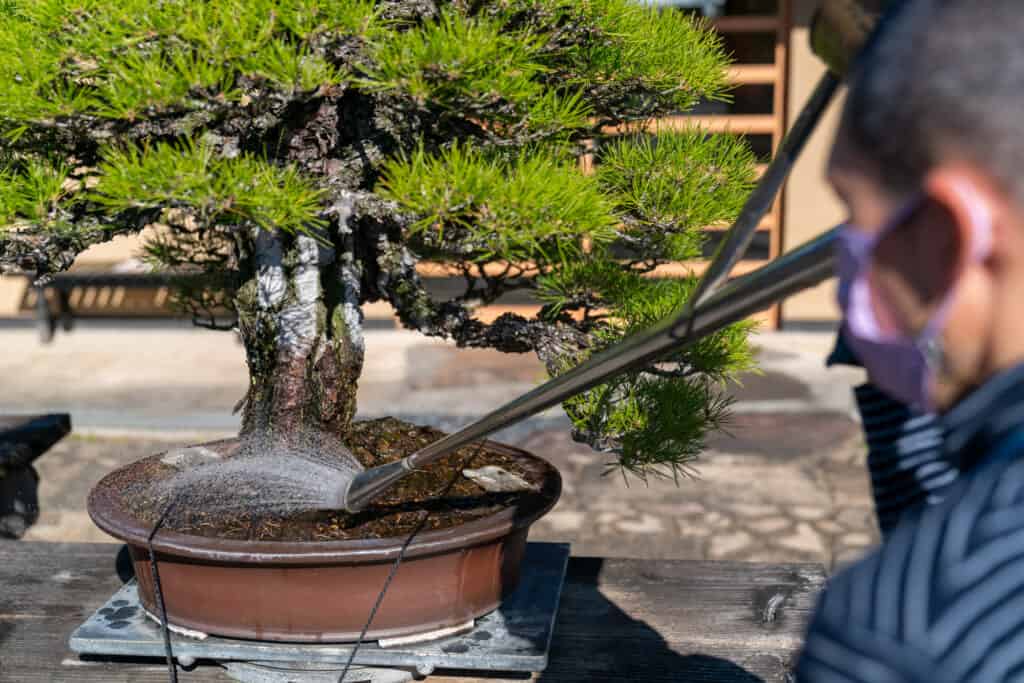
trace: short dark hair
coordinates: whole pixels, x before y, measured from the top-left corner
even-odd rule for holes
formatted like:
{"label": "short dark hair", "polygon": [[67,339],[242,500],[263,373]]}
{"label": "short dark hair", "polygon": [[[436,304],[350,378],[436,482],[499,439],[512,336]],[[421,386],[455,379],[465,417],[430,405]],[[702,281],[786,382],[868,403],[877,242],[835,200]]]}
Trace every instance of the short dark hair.
{"label": "short dark hair", "polygon": [[843,132],[862,155],[876,163],[881,179],[891,193],[899,194],[918,189],[928,171],[939,162],[954,158],[969,160],[989,172],[1020,200],[1024,200],[1024,3],[1019,0],[907,0],[889,17],[876,40],[867,48],[854,69],[843,117]]}

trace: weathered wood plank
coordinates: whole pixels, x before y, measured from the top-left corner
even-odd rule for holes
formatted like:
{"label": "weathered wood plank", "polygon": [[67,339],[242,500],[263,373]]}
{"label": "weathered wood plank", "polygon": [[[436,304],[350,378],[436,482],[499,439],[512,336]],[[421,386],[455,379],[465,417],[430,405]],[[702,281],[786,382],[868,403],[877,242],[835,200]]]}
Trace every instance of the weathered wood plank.
{"label": "weathered wood plank", "polygon": [[806,618],[824,578],[820,569],[812,565],[770,566],[737,563],[661,562],[575,558],[572,562],[557,626],[551,663],[541,680],[561,681],[748,681],[753,680],[784,681],[799,644]]}
{"label": "weathered wood plank", "polygon": [[[550,683],[593,681],[682,681],[727,683],[762,680],[781,683],[798,648],[805,619],[825,576],[820,566],[575,558],[571,559],[548,670],[534,679]],[[166,681],[166,669],[154,662],[82,662],[66,648],[70,632],[120,586],[129,566],[117,562],[119,546],[108,544],[0,543],[0,681],[36,682],[41,681]],[[217,667],[202,666],[181,676],[183,681],[229,681]],[[523,678],[478,678],[471,676],[431,676],[438,683],[492,683]]]}

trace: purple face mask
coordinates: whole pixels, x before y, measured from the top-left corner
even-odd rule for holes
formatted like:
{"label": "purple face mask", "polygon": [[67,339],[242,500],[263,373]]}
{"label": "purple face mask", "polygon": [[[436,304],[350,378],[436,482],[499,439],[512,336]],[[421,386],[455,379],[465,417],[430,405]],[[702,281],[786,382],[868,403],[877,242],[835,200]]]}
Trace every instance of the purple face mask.
{"label": "purple face mask", "polygon": [[[844,315],[843,335],[867,371],[871,380],[879,389],[896,399],[925,411],[933,411],[932,384],[942,360],[941,336],[955,292],[954,283],[924,327],[915,333],[902,330],[894,321],[896,316],[887,313],[884,298],[872,289],[869,277],[875,248],[881,240],[908,221],[921,206],[924,197],[917,196],[875,235],[868,235],[852,226],[844,226],[839,230],[836,255],[839,284],[838,300]],[[988,210],[980,201],[975,201],[972,215],[974,242],[972,249],[974,259],[983,260],[989,254],[992,228]]]}

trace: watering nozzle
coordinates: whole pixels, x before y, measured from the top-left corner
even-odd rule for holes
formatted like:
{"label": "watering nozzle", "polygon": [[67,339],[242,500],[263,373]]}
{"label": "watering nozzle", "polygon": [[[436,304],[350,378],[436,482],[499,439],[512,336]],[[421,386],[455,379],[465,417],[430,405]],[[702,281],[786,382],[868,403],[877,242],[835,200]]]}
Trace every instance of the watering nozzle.
{"label": "watering nozzle", "polygon": [[337,507],[351,513],[361,512],[375,498],[414,470],[409,458],[404,459],[384,465],[368,469],[346,479],[338,490]]}

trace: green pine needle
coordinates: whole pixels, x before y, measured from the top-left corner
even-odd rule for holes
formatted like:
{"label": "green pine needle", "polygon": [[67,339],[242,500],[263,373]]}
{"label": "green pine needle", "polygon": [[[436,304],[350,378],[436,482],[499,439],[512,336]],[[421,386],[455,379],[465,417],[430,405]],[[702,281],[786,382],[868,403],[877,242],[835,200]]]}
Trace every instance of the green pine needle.
{"label": "green pine needle", "polygon": [[238,98],[240,78],[258,78],[283,91],[309,90],[339,82],[348,75],[340,68],[311,53],[310,42],[319,35],[368,36],[377,28],[372,0],[165,0],[156,3],[151,0],[8,0],[7,20],[0,23],[0,111],[4,118],[37,121],[83,113],[130,120],[177,107],[189,107],[192,98]]}
{"label": "green pine needle", "polygon": [[480,261],[503,259],[515,262],[530,261],[540,264],[568,262],[581,257],[583,237],[600,244],[615,238],[615,217],[594,178],[581,174],[576,165],[561,161],[546,153],[524,153],[509,161],[485,153],[469,145],[454,145],[438,155],[431,155],[420,149],[407,158],[393,161],[386,166],[379,192],[417,218],[411,234],[443,256]]}
{"label": "green pine needle", "polygon": [[601,112],[614,118],[644,118],[658,112],[689,110],[701,100],[727,100],[729,87],[727,69],[729,61],[720,35],[703,20],[683,12],[646,7],[633,0],[521,0],[512,4],[511,15],[533,17],[538,31],[553,26],[579,26],[584,37],[572,37],[545,51],[544,61],[565,86],[582,88],[601,97],[622,93],[631,99]]}
{"label": "green pine needle", "polygon": [[109,149],[100,168],[100,180],[89,199],[111,214],[133,209],[149,209],[167,207],[189,207],[211,222],[235,223],[250,222],[263,228],[299,232],[320,224],[319,214],[324,193],[292,168],[278,166],[245,155],[230,159],[215,156],[209,148],[202,145],[187,143],[179,145],[163,143],[150,147],[129,146]]}
{"label": "green pine needle", "polygon": [[616,49],[588,51],[589,59],[582,77],[588,81],[635,81],[681,110],[688,110],[701,100],[720,100],[726,97],[728,86],[726,67],[728,63],[720,34],[711,30],[703,21],[681,12],[660,10],[627,0],[607,0],[593,4],[595,10],[601,13],[603,27]]}
{"label": "green pine needle", "polygon": [[665,131],[656,136],[627,136],[611,141],[600,150],[598,173],[603,190],[615,197],[618,210],[644,225],[677,233],[719,225],[731,220],[737,215],[753,186],[755,157],[744,139],[731,135],[710,135],[698,129],[683,131]]}
{"label": "green pine needle", "polygon": [[500,21],[484,17],[469,18],[452,9],[444,9],[438,20],[408,31],[383,37],[374,44],[372,57],[375,65],[368,69],[364,83],[370,89],[402,92],[422,105],[430,104],[446,108],[464,108],[481,109],[509,104],[522,105],[541,95],[542,87],[535,77],[544,69],[536,59],[540,44],[539,37],[503,31]]}
{"label": "green pine needle", "polygon": [[0,170],[0,225],[6,226],[18,221],[29,221],[37,223],[45,223],[49,215],[70,192],[67,184],[69,170],[62,164],[53,164],[46,160],[33,159],[26,162],[19,167],[13,166]]}

